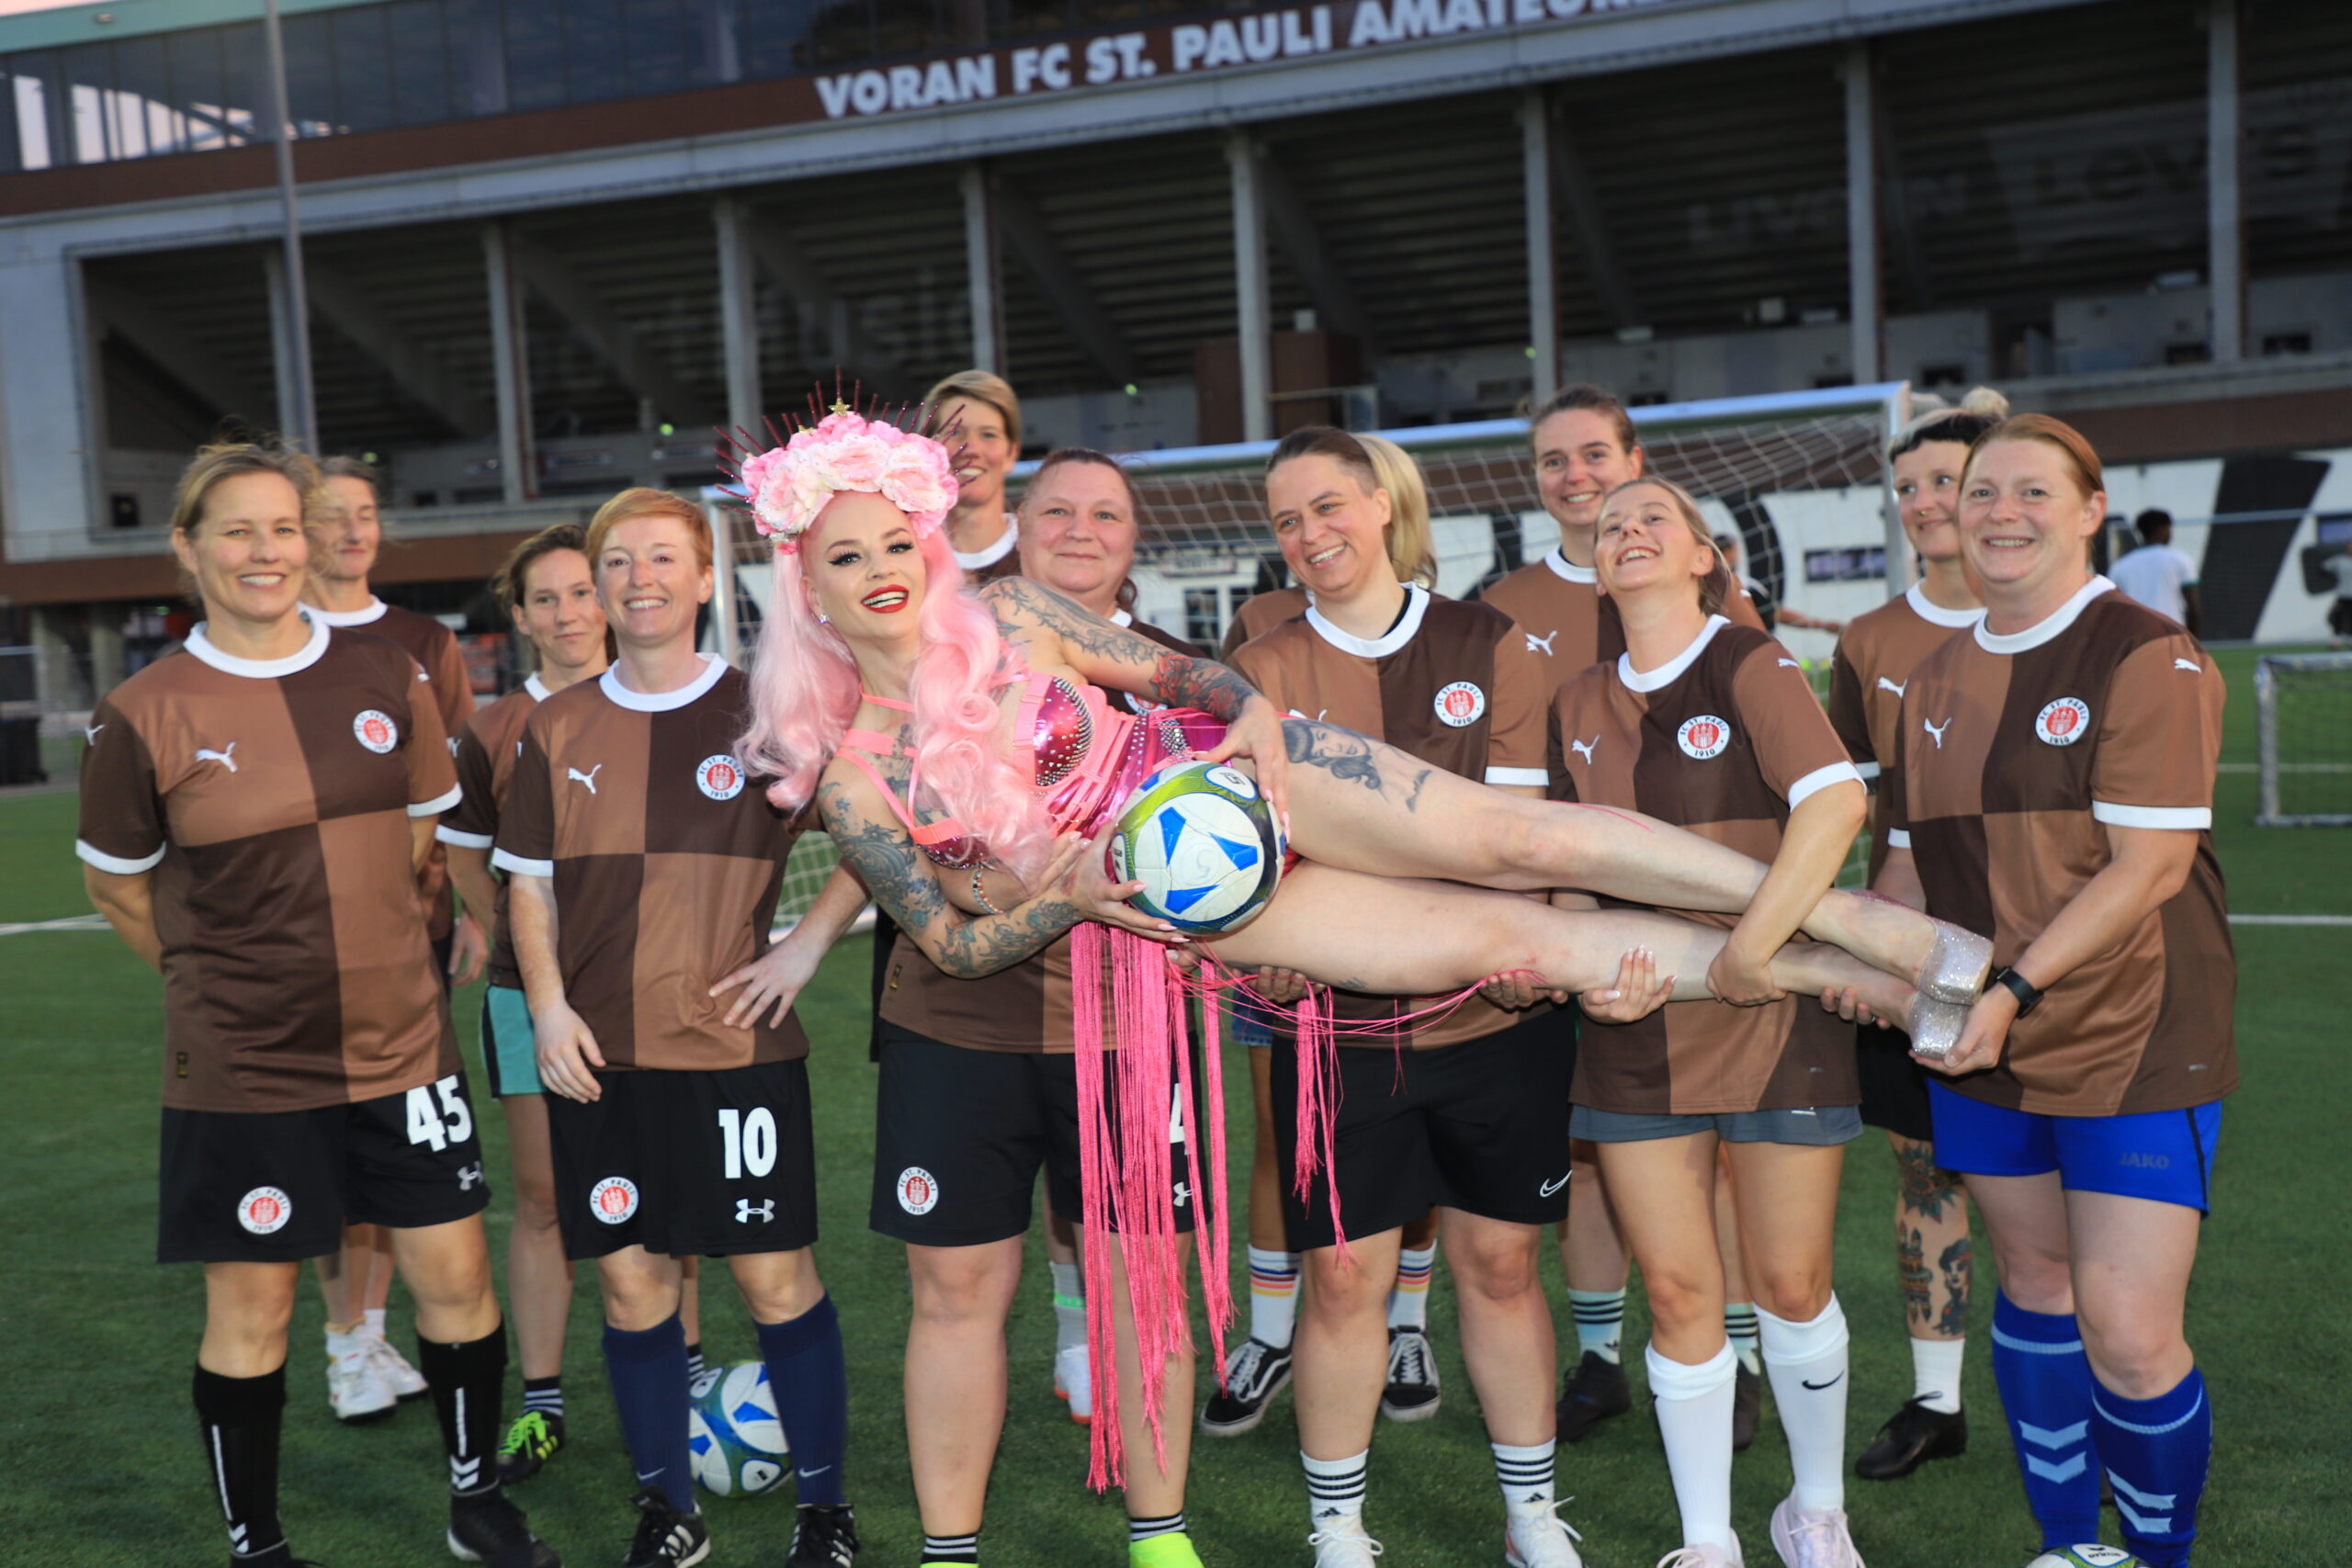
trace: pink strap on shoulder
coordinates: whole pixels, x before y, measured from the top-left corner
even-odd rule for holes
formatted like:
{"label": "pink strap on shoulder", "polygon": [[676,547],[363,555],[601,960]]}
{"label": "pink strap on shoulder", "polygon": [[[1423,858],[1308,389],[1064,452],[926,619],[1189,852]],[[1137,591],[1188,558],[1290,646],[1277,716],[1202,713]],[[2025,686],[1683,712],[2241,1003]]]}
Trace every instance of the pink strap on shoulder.
{"label": "pink strap on shoulder", "polygon": [[862,699],[876,705],[896,711],[911,713],[915,710],[910,703],[879,696],[861,687],[860,694]]}
{"label": "pink strap on shoulder", "polygon": [[844,732],[842,739],[842,746],[857,748],[876,756],[893,756],[902,754],[895,737],[870,730],[853,728]]}
{"label": "pink strap on shoulder", "polygon": [[944,818],[927,825],[918,824],[912,817],[910,809],[875,767],[856,751],[845,748],[837,753],[864,772],[910,833],[917,846],[928,847],[967,837],[961,825],[954,818]]}

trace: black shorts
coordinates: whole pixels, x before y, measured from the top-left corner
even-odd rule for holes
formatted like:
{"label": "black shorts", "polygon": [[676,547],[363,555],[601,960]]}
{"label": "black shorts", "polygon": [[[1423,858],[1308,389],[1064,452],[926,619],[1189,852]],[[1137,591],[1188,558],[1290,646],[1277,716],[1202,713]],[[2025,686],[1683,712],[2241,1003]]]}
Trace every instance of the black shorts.
{"label": "black shorts", "polygon": [[2335,635],[2352,637],[2352,599],[2338,597],[2331,604],[2328,618],[2330,628]]}
{"label": "black shorts", "polygon": [[164,1262],[292,1262],[338,1250],[345,1221],[413,1229],[481,1214],[490,1198],[469,1093],[462,1072],[418,1088],[362,1101],[299,1111],[251,1113],[164,1109],[161,1138],[158,1261]]}
{"label": "black shorts", "polygon": [[[1539,1015],[1477,1040],[1427,1050],[1400,1052],[1343,1044],[1339,1048],[1340,1096],[1334,1139],[1341,1224],[1351,1235],[1371,1235],[1406,1224],[1436,1204],[1509,1223],[1552,1224],[1566,1218],[1570,1167],[1569,1092],[1574,1072],[1574,1021],[1558,1011]],[[1308,1198],[1301,1201],[1292,1179],[1296,1153],[1297,1056],[1290,1041],[1281,1041],[1273,1051],[1272,1086],[1287,1244],[1296,1251],[1334,1246],[1327,1175],[1319,1171]]]}
{"label": "black shorts", "polygon": [[[977,1246],[1023,1235],[1030,1225],[1032,1196],[1042,1164],[1054,1210],[1075,1222],[1083,1216],[1075,1055],[976,1050],[950,1045],[886,1022],[877,1093],[875,1176],[869,1224],[879,1234],[919,1246]],[[1176,1226],[1189,1233],[1194,1223],[1188,1160],[1179,1137],[1171,1136],[1171,1180]],[[1117,1073],[1115,1053],[1106,1064],[1106,1091]],[[1171,1104],[1170,1134],[1179,1129]]]}
{"label": "black shorts", "polygon": [[1862,1122],[1908,1139],[1931,1143],[1933,1136],[1928,1086],[1929,1072],[1909,1055],[1909,1037],[1899,1030],[1883,1030],[1873,1026],[1859,1028],[1857,1057]]}
{"label": "black shorts", "polygon": [[798,1059],[717,1071],[628,1070],[596,1073],[602,1097],[588,1105],[555,1094],[546,1094],[559,1224],[568,1258],[599,1258],[634,1245],[665,1256],[725,1256],[794,1251],[814,1244],[818,1229],[813,1139],[806,1063]]}

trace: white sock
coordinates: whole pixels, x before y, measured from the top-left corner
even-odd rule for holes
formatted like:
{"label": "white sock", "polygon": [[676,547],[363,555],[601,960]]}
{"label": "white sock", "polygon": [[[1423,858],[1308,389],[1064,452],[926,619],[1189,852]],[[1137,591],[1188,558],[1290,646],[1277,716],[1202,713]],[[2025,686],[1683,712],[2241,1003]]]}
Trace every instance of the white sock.
{"label": "white sock", "polygon": [[1668,1360],[1652,1343],[1645,1350],[1645,1365],[1680,1517],[1684,1545],[1714,1545],[1737,1561],[1740,1550],[1731,1524],[1732,1440],[1736,1359],[1728,1343],[1705,1363],[1693,1366]]}
{"label": "white sock", "polygon": [[369,1337],[365,1322],[346,1333],[337,1333],[330,1329],[325,1334],[326,1352],[331,1359],[339,1359],[366,1349]]}
{"label": "white sock", "polygon": [[1396,1280],[1388,1303],[1388,1327],[1393,1328],[1424,1329],[1426,1325],[1429,1286],[1437,1249],[1434,1243],[1428,1247],[1401,1249]]}
{"label": "white sock", "polygon": [[1910,1341],[1915,1381],[1915,1397],[1925,1408],[1945,1414],[1955,1414],[1962,1409],[1962,1373],[1966,1339],[1922,1339],[1914,1337]]}
{"label": "white sock", "polygon": [[1790,1450],[1794,1481],[1793,1498],[1800,1508],[1842,1510],[1849,1337],[1842,1310],[1834,1295],[1820,1314],[1808,1323],[1792,1323],[1758,1308],[1764,1361]]}
{"label": "white sock", "polygon": [[1086,1308],[1082,1270],[1079,1265],[1049,1262],[1057,1326],[1057,1350],[1085,1347],[1087,1343]]}
{"label": "white sock", "polygon": [[1309,1491],[1311,1527],[1317,1532],[1328,1529],[1338,1519],[1361,1517],[1366,1496],[1367,1450],[1339,1461],[1318,1461],[1300,1452]]}
{"label": "white sock", "polygon": [[387,1308],[379,1308],[364,1310],[365,1332],[368,1337],[382,1340],[385,1337]]}
{"label": "white sock", "polygon": [[1293,1337],[1302,1257],[1298,1253],[1264,1249],[1252,1246],[1247,1248],[1250,1275],[1250,1337],[1276,1349],[1289,1348]]}
{"label": "white sock", "polygon": [[1548,1513],[1554,1501],[1555,1441],[1548,1441],[1536,1445],[1510,1445],[1490,1442],[1498,1483],[1509,1515]]}
{"label": "white sock", "polygon": [[1626,1292],[1623,1288],[1607,1292],[1589,1292],[1571,1289],[1568,1292],[1578,1341],[1579,1354],[1597,1354],[1611,1364],[1622,1364],[1622,1338]]}

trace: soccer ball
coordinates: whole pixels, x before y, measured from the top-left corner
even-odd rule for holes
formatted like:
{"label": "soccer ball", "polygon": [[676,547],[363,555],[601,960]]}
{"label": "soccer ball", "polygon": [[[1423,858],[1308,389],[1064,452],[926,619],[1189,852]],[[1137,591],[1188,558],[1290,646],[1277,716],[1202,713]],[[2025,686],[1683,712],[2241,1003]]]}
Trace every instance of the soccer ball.
{"label": "soccer ball", "polygon": [[1194,761],[1171,767],[1138,787],[1120,810],[1106,856],[1108,874],[1116,882],[1139,881],[1146,885],[1131,900],[1136,908],[1185,931],[1209,933],[1233,931],[1250,920],[1270,901],[1279,882],[1285,848],[1279,826],[1261,792],[1248,776],[1229,766]]}
{"label": "soccer ball", "polygon": [[689,1448],[695,1481],[716,1495],[755,1495],[776,1490],[792,1472],[787,1441],[776,1412],[763,1362],[744,1361],[707,1372],[690,1388]]}
{"label": "soccer ball", "polygon": [[2033,1559],[2027,1568],[2141,1568],[2141,1560],[2128,1551],[2096,1543],[2089,1543],[2047,1551]]}

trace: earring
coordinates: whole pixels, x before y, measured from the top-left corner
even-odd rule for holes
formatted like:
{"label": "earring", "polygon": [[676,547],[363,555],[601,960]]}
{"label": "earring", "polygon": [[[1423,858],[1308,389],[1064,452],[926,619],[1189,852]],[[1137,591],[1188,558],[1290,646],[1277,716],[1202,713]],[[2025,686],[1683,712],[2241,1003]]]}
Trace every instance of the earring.
{"label": "earring", "polygon": [[830,625],[830,619],[820,609],[817,614],[816,617],[819,625]]}

